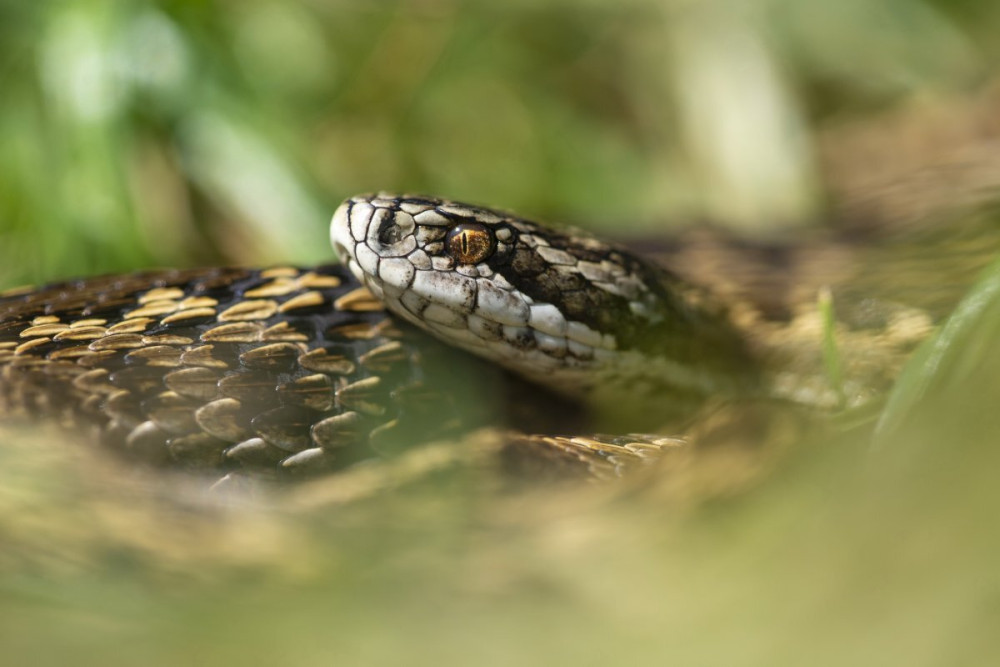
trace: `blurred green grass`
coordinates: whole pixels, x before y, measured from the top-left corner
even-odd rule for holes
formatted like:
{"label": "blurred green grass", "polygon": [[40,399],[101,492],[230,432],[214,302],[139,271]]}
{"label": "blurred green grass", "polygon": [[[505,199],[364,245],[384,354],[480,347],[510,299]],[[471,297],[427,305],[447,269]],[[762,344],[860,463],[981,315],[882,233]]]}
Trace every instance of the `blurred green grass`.
{"label": "blurred green grass", "polygon": [[929,341],[908,369],[890,404],[892,414],[873,443],[867,428],[807,435],[764,481],[740,492],[681,503],[660,475],[622,489],[569,487],[501,494],[474,471],[380,494],[366,502],[331,508],[301,502],[224,507],[155,501],[156,491],[129,500],[127,484],[103,485],[56,443],[0,453],[0,539],[0,645],[13,664],[148,665],[198,664],[497,665],[544,662],[556,664],[897,665],[992,664],[999,654],[1000,540],[994,521],[1000,504],[997,391],[1000,263],[994,263],[935,341]]}
{"label": "blurred green grass", "polygon": [[351,193],[381,189],[428,192],[487,203],[563,221],[627,230],[707,218],[755,229],[819,220],[826,202],[815,138],[818,130],[907,102],[971,90],[993,76],[1000,11],[989,3],[918,0],[824,3],[766,0],[487,3],[453,0],[410,2],[338,2],[69,0],[26,4],[7,0],[0,27],[0,286],[155,265],[320,261],[330,256],[324,227],[334,206]]}
{"label": "blurred green grass", "polygon": [[[525,213],[628,232],[707,218],[754,231],[821,220],[830,206],[817,137],[826,129],[872,118],[906,103],[971,93],[996,77],[1000,7],[995,2],[898,0],[816,3],[782,0],[575,2],[273,2],[74,0],[32,3],[0,0],[0,286],[157,265],[319,261],[327,258],[326,219],[343,196],[376,188],[421,191],[505,206]],[[51,441],[0,450],[0,647],[11,664],[440,664],[574,663],[579,664],[988,664],[996,660],[1000,592],[997,530],[997,314],[995,266],[938,340],[913,361],[883,416],[874,451],[865,429],[811,434],[775,475],[753,490],[689,507],[665,502],[656,484],[613,500],[575,492],[497,497],[474,476],[392,493],[356,507],[302,511],[266,506],[170,512],[93,479]]]}

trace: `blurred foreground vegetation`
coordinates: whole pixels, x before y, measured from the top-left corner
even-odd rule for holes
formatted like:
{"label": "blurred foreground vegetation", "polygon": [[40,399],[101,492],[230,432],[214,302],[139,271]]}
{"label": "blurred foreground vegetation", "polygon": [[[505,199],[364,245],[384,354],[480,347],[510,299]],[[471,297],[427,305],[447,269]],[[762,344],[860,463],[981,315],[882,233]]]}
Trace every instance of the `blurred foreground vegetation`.
{"label": "blurred foreground vegetation", "polygon": [[[0,287],[67,276],[161,265],[319,261],[329,258],[326,221],[343,196],[374,189],[421,191],[495,204],[530,214],[625,232],[708,219],[761,235],[843,214],[890,221],[989,200],[996,195],[996,86],[1000,4],[970,0],[727,1],[355,2],[0,0]],[[998,269],[994,266],[942,334],[910,367],[874,428],[809,432],[771,476],[737,492],[711,491],[711,479],[650,477],[623,488],[543,489],[500,496],[478,474],[448,475],[345,507],[318,507],[304,495],[218,507],[198,497],[176,506],[177,487],[154,487],[66,454],[66,443],[32,433],[0,449],[0,649],[9,664],[535,664],[974,665],[996,662],[1000,619],[998,443]],[[888,186],[925,166],[944,167],[900,192]]]}
{"label": "blurred foreground vegetation", "polygon": [[616,486],[531,486],[518,493],[499,493],[489,472],[464,467],[345,504],[335,502],[352,476],[322,481],[283,494],[220,504],[179,480],[145,479],[59,440],[34,433],[0,447],[0,646],[12,664],[59,665],[293,664],[298,665],[720,664],[725,665],[991,665],[999,654],[1000,536],[994,524],[1000,501],[996,374],[1000,373],[1000,264],[995,264],[935,341],[925,346],[907,370],[873,436],[870,428],[823,429],[801,438],[767,475],[735,487],[724,479],[755,459],[721,451],[698,452],[695,465],[669,465]]}

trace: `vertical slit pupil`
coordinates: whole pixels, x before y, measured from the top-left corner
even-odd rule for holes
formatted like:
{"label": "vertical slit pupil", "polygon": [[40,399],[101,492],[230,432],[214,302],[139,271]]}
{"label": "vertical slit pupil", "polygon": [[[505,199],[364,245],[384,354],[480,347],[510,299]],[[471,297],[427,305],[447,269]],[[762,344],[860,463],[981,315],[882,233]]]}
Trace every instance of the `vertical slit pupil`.
{"label": "vertical slit pupil", "polygon": [[449,254],[461,263],[466,264],[474,264],[486,260],[494,250],[494,242],[491,234],[487,228],[477,223],[461,223],[449,231],[446,238],[446,247]]}

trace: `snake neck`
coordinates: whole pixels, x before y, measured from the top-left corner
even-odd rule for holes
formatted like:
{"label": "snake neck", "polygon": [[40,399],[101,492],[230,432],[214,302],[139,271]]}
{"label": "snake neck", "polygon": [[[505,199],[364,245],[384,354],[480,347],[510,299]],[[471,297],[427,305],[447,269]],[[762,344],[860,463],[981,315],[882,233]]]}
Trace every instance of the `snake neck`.
{"label": "snake neck", "polygon": [[761,369],[761,388],[767,395],[803,404],[828,408],[859,406],[884,396],[916,348],[925,341],[1000,249],[1000,234],[994,225],[963,222],[962,235],[947,227],[878,238],[872,232],[860,238],[832,230],[770,242],[741,240],[714,229],[692,230],[657,248],[651,260],[668,265],[684,283],[697,283],[727,307],[727,317]]}

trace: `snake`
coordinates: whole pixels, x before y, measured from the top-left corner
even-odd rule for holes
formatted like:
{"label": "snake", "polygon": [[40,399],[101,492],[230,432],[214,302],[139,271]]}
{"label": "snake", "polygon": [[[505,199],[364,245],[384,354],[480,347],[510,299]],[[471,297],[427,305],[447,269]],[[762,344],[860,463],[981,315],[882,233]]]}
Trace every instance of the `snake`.
{"label": "snake", "polygon": [[[226,479],[246,475],[285,479],[338,471],[503,419],[515,427],[504,441],[505,459],[616,475],[685,445],[685,439],[664,431],[707,402],[755,397],[829,410],[864,404],[884,395],[907,358],[946,311],[928,289],[916,289],[917,306],[877,295],[885,257],[877,249],[861,259],[852,243],[818,243],[805,255],[747,242],[722,242],[697,235],[643,254],[577,229],[547,227],[507,212],[434,197],[379,193],[348,198],[333,214],[329,238],[341,262],[311,267],[211,268],[149,271],[76,280],[0,293],[0,416],[4,423],[45,420],[61,426],[69,442],[91,441],[137,465],[192,471]],[[935,278],[938,288],[967,284],[977,264],[965,261],[959,276]],[[611,435],[586,430],[592,423],[624,429]],[[803,278],[795,263],[811,267],[814,279]],[[603,418],[580,417],[582,405]]]}

